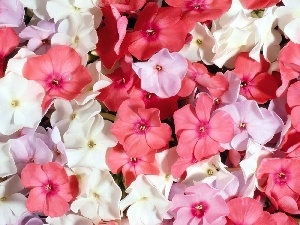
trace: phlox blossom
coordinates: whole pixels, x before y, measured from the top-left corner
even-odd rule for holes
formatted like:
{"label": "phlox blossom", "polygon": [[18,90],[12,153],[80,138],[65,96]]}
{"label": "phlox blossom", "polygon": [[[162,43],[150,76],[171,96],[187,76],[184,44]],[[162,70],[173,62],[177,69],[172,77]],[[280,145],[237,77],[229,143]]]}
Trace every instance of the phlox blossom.
{"label": "phlox blossom", "polygon": [[155,108],[145,109],[144,101],[140,100],[133,100],[129,99],[122,103],[118,111],[118,118],[112,126],[111,131],[116,137],[123,146],[128,155],[132,157],[140,157],[148,153],[148,152],[157,150],[168,145],[168,143],[171,137],[171,128],[166,124],[161,122],[159,116],[159,110]]}
{"label": "phlox blossom", "polygon": [[27,79],[13,72],[10,72],[0,79],[0,87],[1,85],[0,94],[1,98],[0,99],[0,133],[7,135],[13,134],[15,132],[24,127],[32,128],[36,128],[42,117],[42,108],[41,106],[45,93],[41,85],[35,81]]}
{"label": "phlox blossom", "polygon": [[299,170],[300,160],[297,158],[290,159],[286,158],[266,158],[268,159],[263,159],[257,171],[256,176],[261,189],[267,196],[274,205],[276,209],[280,208],[282,210],[291,214],[300,214],[299,204],[300,190],[300,185],[299,178],[300,174]]}
{"label": "phlox blossom", "polygon": [[57,163],[49,162],[43,165],[32,163],[27,164],[25,168],[22,171],[21,176],[21,180],[23,187],[31,189],[29,193],[28,199],[26,205],[27,209],[31,212],[43,212],[46,216],[56,217],[63,216],[69,209],[69,203],[77,194],[78,190],[78,186],[77,179],[75,183],[71,179],[67,174],[64,167],[63,167]]}
{"label": "phlox blossom", "polygon": [[67,100],[71,100],[75,98],[85,86],[91,82],[92,80],[91,76],[85,67],[81,63],[81,58],[75,50],[68,46],[59,45],[53,47],[45,54],[39,56],[33,57],[28,59],[24,66],[23,71],[23,76],[28,79],[36,81],[42,85],[46,93],[45,97],[43,101],[43,107],[46,108],[49,106],[53,98],[62,98]]}
{"label": "phlox blossom", "polygon": [[201,93],[197,100],[195,108],[189,104],[178,110],[174,113],[175,127],[176,134],[179,139],[177,150],[179,156],[187,158],[193,155],[198,161],[216,154],[221,150],[220,143],[225,143],[230,142],[233,136],[233,120],[225,111],[219,111],[215,113],[212,112],[213,102],[212,98],[208,95],[204,93]]}
{"label": "phlox blossom", "polygon": [[191,225],[197,224],[202,225],[225,225],[226,221],[225,216],[228,215],[229,211],[225,201],[221,196],[219,190],[211,187],[206,184],[199,184],[194,186],[188,187],[184,192],[184,194],[179,194],[175,195],[172,199],[173,206],[170,210],[171,214],[175,216],[174,225],[180,225],[184,224]]}
{"label": "phlox blossom", "polygon": [[126,191],[128,194],[119,204],[121,211],[123,211],[128,207],[129,207],[127,211],[127,216],[129,220],[129,224],[137,224],[152,225],[156,225],[162,222],[164,216],[171,206],[171,202],[166,199],[147,179],[144,175],[139,175],[135,181],[128,187]]}
{"label": "phlox blossom", "polygon": [[263,210],[262,206],[259,202],[254,199],[246,197],[242,198],[235,198],[227,202],[227,203],[229,210],[229,214],[227,217],[227,221],[226,225],[233,225],[237,224],[242,225],[249,225],[247,224],[256,225],[266,224],[271,225],[276,225],[277,223],[273,219],[269,213]]}
{"label": "phlox blossom", "polygon": [[141,88],[162,98],[167,98],[176,95],[179,91],[181,87],[181,81],[184,77],[188,69],[188,65],[186,59],[179,53],[171,53],[165,48],[155,54],[146,62],[138,62],[133,64],[133,69],[141,80]]}

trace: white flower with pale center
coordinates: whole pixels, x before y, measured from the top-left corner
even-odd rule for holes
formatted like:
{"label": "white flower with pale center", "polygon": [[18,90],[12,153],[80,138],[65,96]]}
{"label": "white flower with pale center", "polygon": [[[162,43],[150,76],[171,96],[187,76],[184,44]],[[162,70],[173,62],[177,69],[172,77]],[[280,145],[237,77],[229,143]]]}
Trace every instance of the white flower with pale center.
{"label": "white flower with pale center", "polygon": [[161,152],[155,154],[155,158],[160,171],[159,175],[146,175],[147,179],[168,199],[169,195],[173,182],[177,180],[172,176],[171,171],[171,166],[175,163],[178,158],[178,155],[176,151],[176,147],[172,147],[174,148],[167,149]]}
{"label": "white flower with pale center", "polygon": [[134,224],[155,225],[160,224],[168,210],[171,208],[171,202],[167,200],[167,198],[160,193],[158,189],[151,184],[144,175],[139,175],[134,182],[132,182],[125,192],[129,194],[120,202],[120,208],[122,212],[128,207],[129,207],[127,211],[127,216],[129,220],[129,224]]}
{"label": "white flower with pale center", "polygon": [[33,128],[37,127],[42,118],[42,108],[41,106],[45,93],[43,88],[40,84],[33,80],[28,80],[21,76],[13,72],[10,72],[0,79],[0,121],[0,133],[7,135],[13,134],[15,132],[24,127]]}
{"label": "white flower with pale center", "polygon": [[17,168],[10,152],[10,146],[8,143],[2,144],[1,142],[0,147],[0,180],[2,176],[3,177],[4,177],[17,173]]}
{"label": "white flower with pale center", "polygon": [[120,219],[121,215],[120,216],[119,204],[122,194],[120,189],[108,171],[101,171],[97,169],[93,169],[88,175],[87,183],[85,181],[86,189],[85,187],[86,194],[80,196],[73,202],[71,206],[71,210],[77,214],[80,210],[80,214],[92,220],[97,224],[102,220],[107,220],[105,221]]}
{"label": "white flower with pale center", "polygon": [[79,96],[77,96],[75,100],[78,104],[83,105],[87,103],[89,101],[93,99],[100,94],[100,90],[108,86],[112,83],[111,79],[110,79],[103,74],[101,70],[101,63],[102,62],[98,61],[88,65],[87,67],[92,77],[92,81],[82,90]]}
{"label": "white flower with pale center", "polygon": [[96,115],[100,113],[101,109],[101,106],[99,102],[94,100],[90,101],[83,105],[78,105],[76,101],[72,100],[73,101],[69,101],[61,99],[55,99],[54,102],[54,106],[55,110],[52,114],[50,120],[52,127],[57,126],[62,136],[70,126],[77,126],[78,122],[79,124],[84,123]]}
{"label": "white flower with pale center", "polygon": [[106,153],[109,147],[114,147],[117,143],[117,141],[110,131],[112,124],[110,121],[105,121],[99,114],[93,118],[92,118],[83,124],[79,124],[76,126],[70,127],[63,137],[64,143],[65,143],[67,159],[69,167],[87,167],[96,168],[102,170],[108,170],[108,166],[106,164]]}
{"label": "white flower with pale center", "polygon": [[[190,166],[186,169],[187,175],[183,182],[181,182],[187,185],[187,186],[191,186],[195,185],[199,183],[206,183],[213,187],[223,191],[226,191],[227,186],[233,181],[234,177],[228,170],[227,172],[226,166],[221,161],[220,155],[215,155],[210,158],[196,163]],[[223,193],[224,197],[227,197],[225,193]],[[237,188],[233,191],[237,191]]]}
{"label": "white flower with pale center", "polygon": [[300,1],[296,0],[281,0],[284,4],[284,6],[282,6],[278,7],[274,14],[278,19],[278,26],[291,41],[297,44],[300,44],[300,38],[299,34],[300,24]]}
{"label": "white flower with pale center", "polygon": [[88,57],[87,53],[92,50],[96,49],[96,44],[98,41],[98,37],[96,31],[94,27],[94,16],[90,14],[84,13],[86,14],[77,14],[71,15],[67,18],[61,21],[58,27],[58,33],[54,34],[51,40],[51,45],[67,45],[75,49],[81,56],[83,65],[85,65]]}
{"label": "white flower with pale center", "polygon": [[192,62],[203,61],[206,65],[211,65],[212,63],[211,61],[214,55],[212,51],[212,49],[215,44],[215,40],[209,29],[208,29],[206,25],[202,25],[201,23],[196,23],[195,27],[194,28],[190,33],[192,36],[192,40],[187,44],[184,47],[180,52],[183,56]]}
{"label": "white flower with pale center", "polygon": [[15,224],[20,216],[27,211],[25,204],[27,199],[25,196],[19,193],[17,193],[24,189],[23,188],[19,176],[16,175],[11,177],[4,181],[0,179],[0,216],[1,220],[0,221],[0,225],[2,225]]}
{"label": "white flower with pale center", "polygon": [[252,139],[249,139],[247,145],[246,154],[243,160],[240,162],[240,166],[243,172],[245,180],[249,179],[252,175],[255,175],[257,168],[262,160],[265,158],[272,157],[272,154],[276,149],[266,147],[257,143]]}
{"label": "white flower with pale center", "polygon": [[70,15],[79,14],[91,14],[95,16],[95,19],[91,22],[94,22],[96,28],[97,27],[98,27],[102,18],[102,12],[98,7],[98,1],[100,0],[48,0],[46,4],[46,9],[51,19],[52,18],[53,18],[55,22],[68,18]]}
{"label": "white flower with pale center", "polygon": [[48,217],[46,218],[46,222],[50,225],[93,225],[92,221],[84,217],[78,215],[72,214],[67,214],[69,215],[64,215],[60,217],[52,217],[54,218]]}

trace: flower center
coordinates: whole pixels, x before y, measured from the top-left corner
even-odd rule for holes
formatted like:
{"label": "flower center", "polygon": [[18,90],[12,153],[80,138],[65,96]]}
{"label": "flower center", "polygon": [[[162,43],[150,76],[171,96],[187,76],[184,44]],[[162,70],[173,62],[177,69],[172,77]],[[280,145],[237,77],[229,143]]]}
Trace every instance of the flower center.
{"label": "flower center", "polygon": [[205,127],[204,126],[200,126],[199,130],[202,134],[205,130]]}
{"label": "flower center", "polygon": [[154,68],[156,68],[156,70],[161,71],[162,70],[162,66],[158,65]]}
{"label": "flower center", "polygon": [[152,95],[151,93],[147,93],[146,96],[147,99],[151,99]]}
{"label": "flower center", "polygon": [[70,120],[74,120],[76,118],[76,114],[73,113],[70,118],[72,119]]}
{"label": "flower center", "polygon": [[153,36],[155,33],[156,32],[152,29],[147,29],[146,32],[148,36]]}
{"label": "flower center", "polygon": [[146,126],[144,125],[140,125],[139,129],[142,131],[145,131],[146,130]]}
{"label": "flower center", "polygon": [[204,214],[207,209],[207,207],[206,203],[202,202],[200,202],[200,203],[192,205],[191,211],[193,216],[194,215],[195,217],[202,218]]}
{"label": "flower center", "polygon": [[91,149],[96,145],[93,141],[89,141],[88,143],[88,147]]}
{"label": "flower center", "polygon": [[208,175],[211,176],[214,174],[213,170],[212,169],[208,169],[207,172]]}
{"label": "flower center", "polygon": [[125,78],[122,78],[120,82],[120,84],[125,84],[126,81]]}
{"label": "flower center", "polygon": [[278,173],[277,172],[277,177],[275,177],[275,179],[277,182],[275,183],[281,184],[285,184],[287,181],[287,176],[285,172],[281,171]]}
{"label": "flower center", "polygon": [[130,162],[135,163],[137,163],[137,158],[133,157],[131,157],[130,160]]}
{"label": "flower center", "polygon": [[242,81],[240,85],[241,88],[243,88],[247,87],[247,83],[248,82]]}
{"label": "flower center", "polygon": [[93,197],[97,199],[100,199],[100,195],[96,193],[93,193]]}
{"label": "flower center", "polygon": [[197,39],[196,42],[199,46],[200,45],[203,43],[201,39]]}
{"label": "flower center", "polygon": [[246,125],[246,123],[242,122],[239,124],[239,126],[241,129],[245,129]]}
{"label": "flower center", "polygon": [[5,201],[8,199],[6,197],[2,197],[1,199],[0,197],[0,201],[4,202]]}
{"label": "flower center", "polygon": [[77,44],[78,44],[80,39],[78,35],[77,34],[74,38],[74,43]]}
{"label": "flower center", "polygon": [[214,102],[215,105],[219,105],[221,102],[222,101],[218,98],[217,97],[214,101]]}
{"label": "flower center", "polygon": [[13,107],[17,107],[19,105],[19,101],[18,100],[15,100],[11,101],[11,106]]}
{"label": "flower center", "polygon": [[251,17],[256,18],[262,18],[264,13],[264,9],[256,9],[258,10],[253,10],[251,13]]}
{"label": "flower center", "polygon": [[59,82],[57,79],[53,79],[51,83],[52,83],[52,85],[56,86],[60,83]]}
{"label": "flower center", "polygon": [[49,184],[47,184],[45,188],[46,191],[51,191],[52,190],[52,186]]}

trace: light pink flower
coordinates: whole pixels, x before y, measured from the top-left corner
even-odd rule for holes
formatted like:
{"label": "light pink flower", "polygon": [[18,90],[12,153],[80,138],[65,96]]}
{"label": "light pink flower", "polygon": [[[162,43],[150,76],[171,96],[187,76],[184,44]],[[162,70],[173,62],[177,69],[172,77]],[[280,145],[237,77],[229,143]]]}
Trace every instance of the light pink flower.
{"label": "light pink flower", "polygon": [[174,196],[172,200],[173,205],[170,211],[175,217],[174,225],[184,225],[182,224],[191,225],[196,225],[194,224],[203,225],[225,225],[226,221],[225,216],[228,215],[229,211],[225,201],[219,194],[219,190],[212,188],[206,184],[200,184],[198,185],[189,187],[185,191],[185,195],[179,194]]}
{"label": "light pink flower", "polygon": [[140,78],[141,80],[141,88],[162,98],[167,98],[176,95],[179,91],[181,87],[181,81],[187,72],[188,66],[186,59],[180,54],[175,52],[171,53],[165,48],[156,53],[146,62],[138,62],[133,64],[133,69]]}

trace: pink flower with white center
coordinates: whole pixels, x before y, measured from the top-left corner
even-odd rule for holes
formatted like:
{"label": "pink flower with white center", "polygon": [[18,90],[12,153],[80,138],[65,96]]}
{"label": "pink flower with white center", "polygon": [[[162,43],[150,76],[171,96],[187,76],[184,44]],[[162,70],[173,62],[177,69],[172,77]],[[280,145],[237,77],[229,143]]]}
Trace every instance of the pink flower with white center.
{"label": "pink flower with white center", "polygon": [[123,146],[128,155],[132,157],[141,157],[153,150],[157,150],[168,145],[168,143],[171,137],[171,128],[166,124],[161,122],[159,116],[159,110],[155,108],[145,109],[145,103],[141,100],[133,100],[129,99],[122,103],[118,111],[118,118],[112,126],[111,131],[116,137]]}
{"label": "pink flower with white center", "polygon": [[231,142],[230,141],[230,146],[226,146],[226,148],[232,148],[236,150],[245,150],[247,147],[247,143],[249,138],[253,138],[255,142],[263,145],[272,139],[275,134],[281,131],[283,126],[283,122],[277,114],[273,112],[263,108],[259,108],[257,104],[254,100],[245,100],[229,105],[225,106],[219,109],[227,112],[232,118],[234,122],[234,136]]}
{"label": "pink flower with white center", "polygon": [[221,150],[220,143],[226,143],[230,142],[233,136],[233,120],[225,111],[219,111],[212,114],[213,101],[211,97],[205,93],[201,93],[198,98],[196,103],[196,107],[194,108],[189,104],[178,110],[174,113],[175,127],[176,134],[179,139],[177,150],[180,157],[188,158],[194,155],[197,160],[201,160],[217,154]]}
{"label": "pink flower with white center", "polygon": [[181,81],[184,77],[187,71],[188,67],[187,60],[180,54],[175,52],[171,53],[165,48],[156,53],[146,62],[138,62],[133,64],[133,69],[141,80],[141,88],[162,98],[167,98],[176,95],[179,91],[181,87]]}
{"label": "pink flower with white center", "polygon": [[229,212],[228,208],[225,201],[221,196],[218,190],[213,188],[206,184],[201,184],[189,187],[185,190],[184,195],[180,194],[175,195],[172,200],[173,205],[170,211],[175,217],[174,225],[180,225],[184,224],[189,225],[196,225],[194,224],[203,225],[225,225],[226,221],[225,216],[227,216]]}

